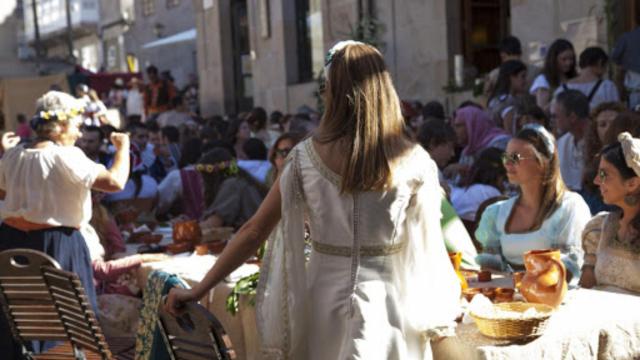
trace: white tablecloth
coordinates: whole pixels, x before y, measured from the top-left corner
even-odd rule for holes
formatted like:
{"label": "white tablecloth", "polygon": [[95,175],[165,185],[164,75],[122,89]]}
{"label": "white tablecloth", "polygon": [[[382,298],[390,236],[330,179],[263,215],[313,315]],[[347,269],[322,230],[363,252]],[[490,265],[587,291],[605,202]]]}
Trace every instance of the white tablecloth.
{"label": "white tablecloth", "polygon": [[[253,306],[246,303],[246,299],[241,299],[241,304],[238,313],[234,316],[227,312],[225,302],[235,283],[240,278],[254,273],[260,269],[257,265],[245,264],[239,268],[209,292],[207,296],[199,302],[212,312],[222,324],[230,338],[237,355],[237,359],[257,359],[259,354],[258,336],[255,321],[255,310]],[[149,274],[154,270],[160,270],[177,275],[192,286],[200,282],[218,258],[214,255],[199,256],[191,253],[176,254],[166,261],[143,264],[138,270],[138,283],[143,290]],[[159,244],[164,245],[172,242],[170,232],[165,229],[160,229],[154,233],[165,233],[164,239]],[[127,244],[127,254],[135,254],[139,244]]]}
{"label": "white tablecloth", "polygon": [[442,341],[434,346],[434,354],[436,358],[451,359],[602,359],[618,360],[623,359],[640,359],[640,297],[600,290],[577,289],[569,291],[564,302],[552,316],[547,329],[542,336],[526,344],[512,344],[507,342],[494,340],[481,335],[474,324],[460,324],[457,329],[457,336]]}

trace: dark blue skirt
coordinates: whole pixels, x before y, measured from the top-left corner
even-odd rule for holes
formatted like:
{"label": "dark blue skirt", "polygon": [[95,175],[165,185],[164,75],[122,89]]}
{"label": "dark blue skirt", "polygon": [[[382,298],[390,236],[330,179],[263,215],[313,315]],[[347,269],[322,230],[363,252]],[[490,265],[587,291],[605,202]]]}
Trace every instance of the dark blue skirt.
{"label": "dark blue skirt", "polygon": [[[58,227],[42,230],[26,232],[16,229],[3,223],[0,227],[0,251],[18,248],[26,248],[43,252],[54,258],[60,265],[62,269],[76,273],[84,286],[85,292],[95,313],[97,314],[97,302],[89,251],[82,235],[77,229],[66,227]],[[12,339],[11,333],[3,313],[0,312],[0,353],[3,359],[21,359],[21,352]]]}

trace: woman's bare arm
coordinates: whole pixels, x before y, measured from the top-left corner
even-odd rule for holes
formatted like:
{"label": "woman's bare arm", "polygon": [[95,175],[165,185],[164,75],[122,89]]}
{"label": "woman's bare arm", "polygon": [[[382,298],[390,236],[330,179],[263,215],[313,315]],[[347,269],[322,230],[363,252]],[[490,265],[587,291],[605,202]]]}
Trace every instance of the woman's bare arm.
{"label": "woman's bare arm", "polygon": [[189,290],[174,288],[169,294],[166,305],[168,311],[175,314],[175,310],[182,302],[196,300],[202,298],[209,290],[215,286],[233,271],[240,266],[257,251],[261,244],[266,240],[281,218],[281,195],[279,185],[279,178],[278,178],[254,216],[241,227],[235,236],[228,244],[214,265],[199,284]]}
{"label": "woman's bare arm", "polygon": [[113,133],[111,136],[111,140],[116,148],[116,152],[114,156],[114,162],[110,169],[102,171],[98,176],[95,181],[92,188],[106,192],[115,192],[123,190],[128,180],[130,166],[129,161],[129,139],[128,135],[120,133]]}

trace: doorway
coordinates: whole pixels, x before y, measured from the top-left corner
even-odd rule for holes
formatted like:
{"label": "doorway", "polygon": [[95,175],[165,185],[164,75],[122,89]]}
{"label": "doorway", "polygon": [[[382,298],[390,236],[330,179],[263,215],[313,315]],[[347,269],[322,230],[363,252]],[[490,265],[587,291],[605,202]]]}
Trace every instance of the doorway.
{"label": "doorway", "polygon": [[233,52],[235,109],[236,113],[252,110],[253,105],[253,88],[252,65],[247,7],[247,0],[236,0],[231,2],[232,52]]}
{"label": "doorway", "polygon": [[510,33],[510,4],[509,0],[461,0],[461,16],[462,30],[460,34],[462,47],[464,56],[468,63],[473,65],[477,71],[477,75],[487,73],[496,67],[500,65],[499,46],[500,41]]}

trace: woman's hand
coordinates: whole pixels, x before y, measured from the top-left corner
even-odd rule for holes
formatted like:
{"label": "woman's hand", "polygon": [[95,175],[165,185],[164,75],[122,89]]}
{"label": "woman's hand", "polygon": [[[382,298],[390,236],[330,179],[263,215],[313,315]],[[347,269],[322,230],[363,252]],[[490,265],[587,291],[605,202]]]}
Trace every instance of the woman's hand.
{"label": "woman's hand", "polygon": [[130,142],[129,135],[124,133],[113,132],[110,138],[111,142],[117,150],[128,150],[130,146]]}
{"label": "woman's hand", "polygon": [[20,142],[21,138],[18,136],[13,132],[7,132],[2,135],[1,143],[1,147],[0,151],[4,152],[14,147]]}
{"label": "woman's hand", "polygon": [[580,278],[579,285],[584,288],[591,288],[598,284],[597,283],[594,270],[594,267],[590,266],[583,266],[582,271],[581,277]]}
{"label": "woman's hand", "polygon": [[174,316],[180,315],[180,310],[183,306],[183,303],[197,300],[197,298],[194,289],[186,289],[175,287],[170,290],[165,303],[165,310]]}

